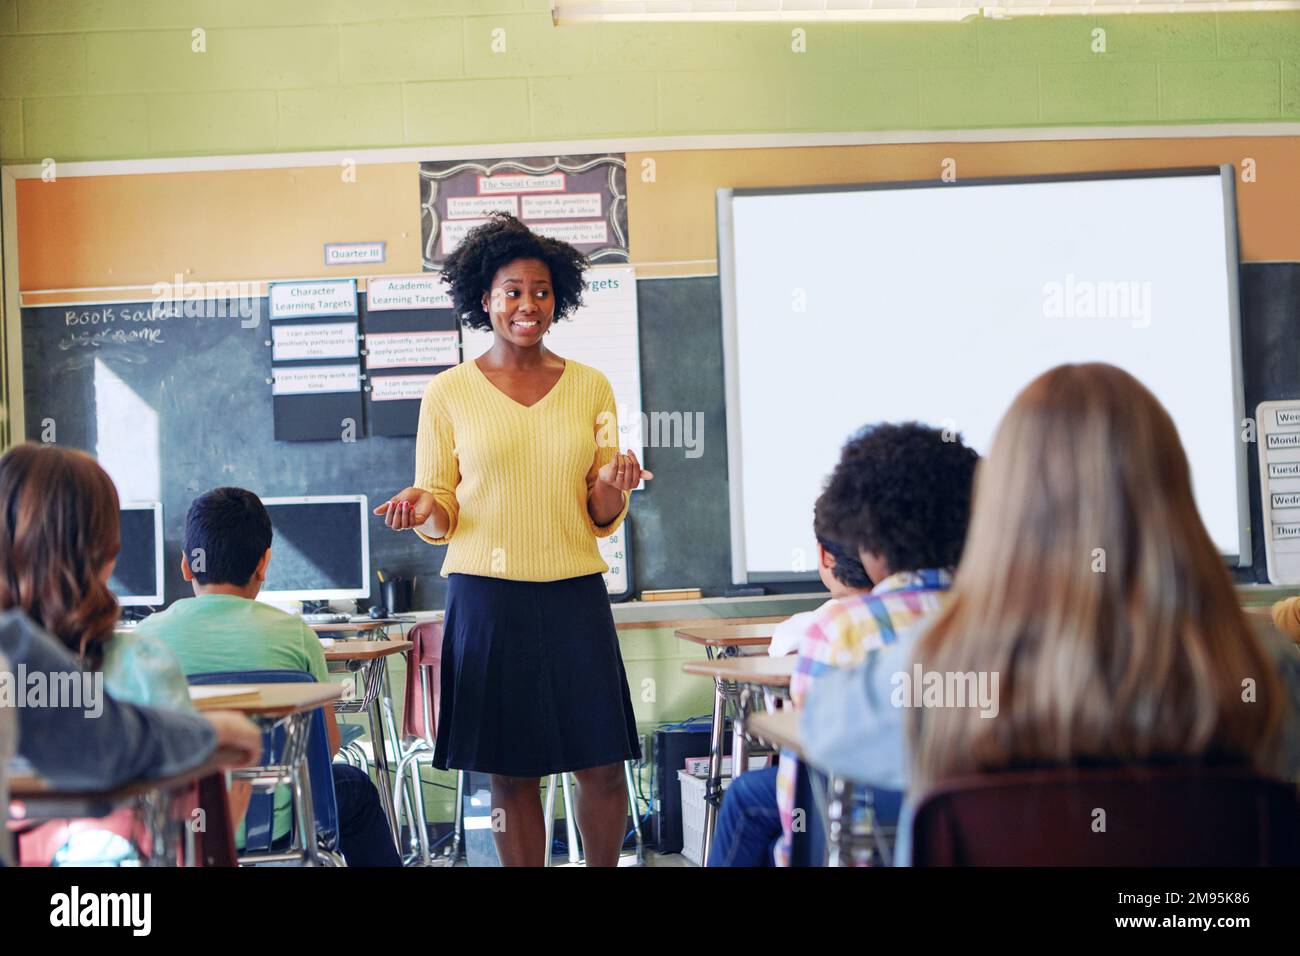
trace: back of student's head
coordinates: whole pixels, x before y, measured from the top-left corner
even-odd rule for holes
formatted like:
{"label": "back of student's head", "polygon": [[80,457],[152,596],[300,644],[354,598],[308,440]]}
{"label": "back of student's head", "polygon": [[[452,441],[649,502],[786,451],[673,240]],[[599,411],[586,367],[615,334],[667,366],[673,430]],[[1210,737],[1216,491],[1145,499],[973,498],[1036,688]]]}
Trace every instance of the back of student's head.
{"label": "back of student's head", "polygon": [[268,513],[258,496],[242,488],[222,487],[203,494],[192,503],[187,514],[185,537],[185,557],[195,578],[201,585],[226,584],[241,587],[248,584],[261,559],[272,543],[272,524]]}
{"label": "back of student's head", "polygon": [[814,530],[819,539],[838,542],[856,551],[874,553],[884,560],[891,572],[954,567],[959,559],[968,524],[973,478],[978,455],[954,436],[917,423],[873,425],[862,430],[846,443],[815,510]]}
{"label": "back of student's head", "polygon": [[833,539],[818,537],[818,543],[832,558],[834,563],[829,572],[839,584],[845,588],[857,590],[863,590],[871,588],[873,584],[855,550]]}
{"label": "back of student's head", "polygon": [[[978,708],[921,709],[910,714],[914,781],[921,790],[946,778],[1016,766],[1210,759],[1249,760],[1274,731],[1280,708],[1278,677],[1243,617],[1227,569],[1198,516],[1187,460],[1172,420],[1156,398],[1131,375],[1110,365],[1062,365],[1041,375],[1018,395],[1001,423],[977,481],[970,532],[947,606],[920,643],[913,659],[931,673],[998,673],[998,716],[980,717]],[[1257,695],[1243,702],[1243,681],[1250,679]]]}
{"label": "back of student's head", "polygon": [[102,661],[102,643],[110,639],[120,610],[108,586],[105,573],[120,551],[119,500],[112,480],[89,454],[56,446],[28,443],[11,448],[0,460],[0,609],[19,608],[94,668]]}

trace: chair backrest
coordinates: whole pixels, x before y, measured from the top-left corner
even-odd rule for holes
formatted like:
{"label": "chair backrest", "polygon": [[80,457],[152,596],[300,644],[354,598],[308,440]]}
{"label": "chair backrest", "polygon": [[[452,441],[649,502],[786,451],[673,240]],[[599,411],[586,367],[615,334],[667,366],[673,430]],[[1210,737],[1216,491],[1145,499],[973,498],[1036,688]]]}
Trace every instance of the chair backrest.
{"label": "chair backrest", "polygon": [[1265,777],[1245,767],[1054,769],[989,774],[951,782],[926,796],[917,807],[913,826],[912,859],[913,865],[1140,866],[1243,866],[1300,864],[1300,803],[1295,786]]}
{"label": "chair backrest", "polygon": [[[332,760],[326,728],[326,709],[320,708],[312,713],[308,744],[308,762],[312,801],[318,837],[327,850],[338,849],[338,813],[333,779]],[[193,685],[316,682],[315,676],[307,672],[292,670],[251,670],[216,672],[188,675],[188,681]],[[263,852],[270,849],[273,838],[274,797],[270,794],[253,794],[245,818],[245,851],[250,852]],[[273,763],[284,747],[283,731],[277,730],[274,738],[264,733],[263,763]]]}
{"label": "chair backrest", "polygon": [[439,621],[427,621],[412,627],[405,637],[414,644],[407,656],[403,734],[408,737],[419,737],[431,742],[436,739],[438,711],[440,699],[440,669],[443,632],[443,624]]}

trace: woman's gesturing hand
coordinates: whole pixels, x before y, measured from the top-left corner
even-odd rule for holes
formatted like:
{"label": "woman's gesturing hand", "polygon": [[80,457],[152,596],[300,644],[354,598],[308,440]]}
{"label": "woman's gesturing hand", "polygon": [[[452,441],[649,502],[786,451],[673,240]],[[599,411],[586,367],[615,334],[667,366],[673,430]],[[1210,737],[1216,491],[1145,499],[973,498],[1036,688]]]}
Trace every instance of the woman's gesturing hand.
{"label": "woman's gesturing hand", "polygon": [[619,453],[598,471],[598,480],[621,491],[631,491],[639,485],[642,479],[653,479],[653,473],[643,469],[634,453],[629,449],[626,454]]}
{"label": "woman's gesturing hand", "polygon": [[432,493],[416,487],[407,487],[387,501],[375,508],[373,514],[385,516],[385,526],[398,531],[411,529],[422,525],[431,515],[435,506],[435,499]]}

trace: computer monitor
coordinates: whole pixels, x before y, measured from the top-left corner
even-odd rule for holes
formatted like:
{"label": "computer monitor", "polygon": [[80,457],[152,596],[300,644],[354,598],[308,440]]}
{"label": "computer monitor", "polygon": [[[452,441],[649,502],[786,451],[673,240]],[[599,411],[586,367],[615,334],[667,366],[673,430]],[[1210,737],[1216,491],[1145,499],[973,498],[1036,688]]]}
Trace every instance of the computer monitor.
{"label": "computer monitor", "polygon": [[370,598],[369,511],[366,495],[338,495],[271,498],[263,499],[273,525],[272,555],[259,598],[269,602],[322,601],[334,599],[366,599]]}
{"label": "computer monitor", "polygon": [[109,584],[110,589],[123,607],[162,605],[164,598],[164,561],[161,502],[128,502],[120,506],[120,535],[121,547]]}

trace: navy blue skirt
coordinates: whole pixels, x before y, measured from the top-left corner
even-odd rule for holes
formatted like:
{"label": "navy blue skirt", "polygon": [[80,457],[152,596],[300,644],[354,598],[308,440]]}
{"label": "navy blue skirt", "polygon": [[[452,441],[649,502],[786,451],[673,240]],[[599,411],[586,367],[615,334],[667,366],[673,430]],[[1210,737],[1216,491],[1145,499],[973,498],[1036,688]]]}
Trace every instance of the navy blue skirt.
{"label": "navy blue skirt", "polygon": [[441,665],[440,707],[433,766],[511,776],[536,777],[640,759],[640,750],[631,701],[606,587],[600,573],[552,582],[526,582],[455,573],[449,575]]}

